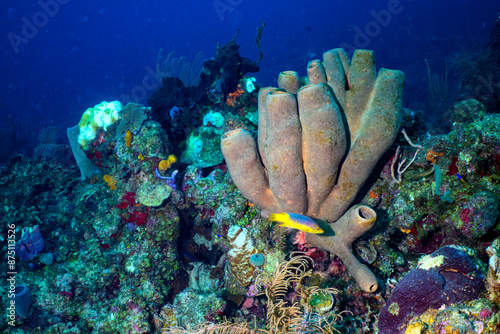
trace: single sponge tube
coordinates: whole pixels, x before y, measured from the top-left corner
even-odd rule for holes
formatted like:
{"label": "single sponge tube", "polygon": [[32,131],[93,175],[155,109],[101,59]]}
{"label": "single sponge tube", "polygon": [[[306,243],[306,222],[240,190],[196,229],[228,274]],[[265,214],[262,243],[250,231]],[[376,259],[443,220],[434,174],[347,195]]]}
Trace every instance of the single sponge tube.
{"label": "single sponge tube", "polygon": [[338,166],[343,158],[346,151],[346,136],[340,111],[338,107],[330,93],[330,89],[326,84],[306,85],[298,91],[298,104],[300,112],[300,122],[302,126],[302,154],[304,170],[307,180],[308,216],[317,216],[321,205],[331,192],[337,178]]}
{"label": "single sponge tube", "polygon": [[278,79],[278,86],[279,88],[284,90],[289,93],[293,94],[297,94],[297,92],[300,87],[300,79],[298,73],[294,71],[284,71],[279,74]]}
{"label": "single sponge tube", "polygon": [[376,219],[376,212],[367,206],[359,205],[355,205],[344,214],[339,220],[334,223],[329,224],[333,233],[315,234],[305,233],[305,239],[306,243],[327,251],[331,252],[340,258],[350,273],[355,279],[363,291],[368,292],[375,292],[379,286],[376,277],[366,265],[359,262],[352,252],[352,243],[372,227]]}
{"label": "single sponge tube", "polygon": [[27,286],[23,285],[19,285],[15,287],[13,301],[14,299],[16,312],[21,318],[28,318],[31,302],[31,295],[29,290]]}
{"label": "single sponge tube", "polygon": [[260,162],[259,155],[254,140],[249,132],[241,129],[237,129],[224,133],[221,144],[222,152],[226,158],[228,168],[234,182],[245,198],[257,205],[263,207],[268,207],[272,212],[278,209],[277,202],[269,187],[265,170]]}
{"label": "single sponge tube", "polygon": [[268,176],[270,188],[283,212],[292,212],[300,214],[305,214],[307,210],[306,185],[305,175],[302,164],[302,133],[297,110],[297,102],[293,94],[280,91],[275,91],[268,94],[266,100],[266,115],[267,135],[265,140],[264,151],[266,158]]}

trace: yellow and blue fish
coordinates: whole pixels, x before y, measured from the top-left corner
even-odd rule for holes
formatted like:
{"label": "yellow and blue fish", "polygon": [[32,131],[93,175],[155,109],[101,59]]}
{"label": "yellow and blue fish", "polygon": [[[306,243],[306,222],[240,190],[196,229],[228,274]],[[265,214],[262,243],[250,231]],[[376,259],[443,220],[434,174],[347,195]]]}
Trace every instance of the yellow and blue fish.
{"label": "yellow and blue fish", "polygon": [[283,227],[287,227],[300,230],[301,231],[314,234],[320,234],[324,232],[316,222],[312,219],[306,216],[298,214],[293,213],[289,213],[283,212],[285,213],[271,213],[270,220],[279,222],[279,226]]}

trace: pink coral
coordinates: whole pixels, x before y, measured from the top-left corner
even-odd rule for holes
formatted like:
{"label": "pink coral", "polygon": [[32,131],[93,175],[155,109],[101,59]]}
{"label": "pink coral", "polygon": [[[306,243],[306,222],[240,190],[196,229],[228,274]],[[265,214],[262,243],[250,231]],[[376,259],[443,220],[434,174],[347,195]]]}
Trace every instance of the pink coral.
{"label": "pink coral", "polygon": [[242,305],[243,308],[247,308],[247,309],[252,307],[254,304],[254,298],[249,298],[247,297]]}

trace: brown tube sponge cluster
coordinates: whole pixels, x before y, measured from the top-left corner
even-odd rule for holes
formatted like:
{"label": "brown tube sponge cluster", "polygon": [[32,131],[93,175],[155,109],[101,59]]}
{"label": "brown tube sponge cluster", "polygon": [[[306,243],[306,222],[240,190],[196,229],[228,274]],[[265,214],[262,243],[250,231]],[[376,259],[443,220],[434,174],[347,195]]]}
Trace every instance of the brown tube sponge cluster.
{"label": "brown tube sponge cluster", "polygon": [[286,92],[276,88],[262,88],[259,93],[258,104],[259,112],[258,149],[250,133],[242,129],[234,130],[224,134],[222,140],[222,151],[234,182],[248,200],[261,207],[265,216],[272,212],[292,212],[333,222],[340,218],[348,208],[380,158],[393,142],[400,126],[404,74],[396,70],[381,69],[377,75],[373,53],[368,50],[356,50],[350,63],[346,53],[340,48],[323,53],[323,61],[317,60],[311,61],[308,66],[308,79],[310,84],[299,89],[295,96],[293,87],[298,81],[295,72],[283,72],[280,79],[280,86],[286,88]]}
{"label": "brown tube sponge cluster", "polygon": [[309,84],[297,90],[300,81],[296,72],[282,72],[278,81],[280,88],[261,88],[258,99],[259,121],[257,145],[249,132],[239,129],[224,133],[222,140],[222,151],[232,178],[246,199],[262,208],[262,214],[268,218],[270,213],[287,212],[302,214],[329,222],[323,235],[306,234],[306,242],[316,247],[332,252],[339,257],[364,291],[374,292],[378,286],[376,278],[367,266],[359,262],[353,254],[351,248],[353,241],[371,228],[376,218],[375,212],[367,206],[356,206],[346,211],[384,153],[392,144],[398,132],[402,116],[402,95],[404,84],[404,75],[401,71],[381,69],[377,75],[373,53],[368,50],[356,50],[351,61],[342,49],[335,49],[324,53],[323,61],[315,60],[309,63],[307,71]]}

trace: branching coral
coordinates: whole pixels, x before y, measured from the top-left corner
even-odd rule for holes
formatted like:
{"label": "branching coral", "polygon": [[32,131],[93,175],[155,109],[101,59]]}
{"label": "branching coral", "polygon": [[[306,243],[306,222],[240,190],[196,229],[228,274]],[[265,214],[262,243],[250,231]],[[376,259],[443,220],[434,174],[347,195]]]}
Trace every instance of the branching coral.
{"label": "branching coral", "polygon": [[156,70],[157,78],[158,82],[167,77],[176,77],[180,79],[186,87],[193,87],[197,85],[200,79],[199,75],[202,70],[203,64],[205,60],[201,51],[196,56],[192,63],[188,62],[185,57],[175,58],[175,52],[170,52],[164,60],[163,57],[163,50],[160,49],[157,59]]}
{"label": "branching coral", "polygon": [[[338,293],[337,289],[331,288],[321,289],[315,286],[311,287],[307,287],[303,284],[305,279],[311,275],[312,270],[308,270],[309,266],[313,261],[308,256],[302,255],[294,256],[293,253],[290,261],[279,264],[275,269],[272,277],[258,276],[255,285],[263,289],[267,299],[267,327],[270,334],[287,333],[333,333],[336,331],[332,325],[341,318],[341,314],[332,314],[325,316],[318,314],[307,301],[315,294],[324,294],[333,295]],[[287,295],[292,289],[297,295],[290,301],[286,300]],[[317,322],[311,320],[316,318]]]}

